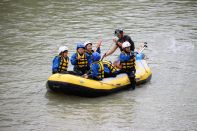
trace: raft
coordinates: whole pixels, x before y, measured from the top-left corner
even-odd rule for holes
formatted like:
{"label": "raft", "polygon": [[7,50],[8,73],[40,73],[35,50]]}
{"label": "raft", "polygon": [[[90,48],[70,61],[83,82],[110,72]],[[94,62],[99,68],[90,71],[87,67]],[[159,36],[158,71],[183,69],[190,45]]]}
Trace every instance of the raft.
{"label": "raft", "polygon": [[[129,89],[131,88],[129,79],[127,75],[125,74],[120,74],[115,77],[105,78],[101,81],[94,80],[85,78],[71,74],[63,74],[58,73],[51,75],[48,79],[46,86],[48,90],[58,92],[80,96],[91,97],[95,97],[107,95],[124,90]],[[137,85],[145,83],[151,79],[152,73],[145,59],[143,59],[143,55],[138,54],[136,57],[136,79]]]}

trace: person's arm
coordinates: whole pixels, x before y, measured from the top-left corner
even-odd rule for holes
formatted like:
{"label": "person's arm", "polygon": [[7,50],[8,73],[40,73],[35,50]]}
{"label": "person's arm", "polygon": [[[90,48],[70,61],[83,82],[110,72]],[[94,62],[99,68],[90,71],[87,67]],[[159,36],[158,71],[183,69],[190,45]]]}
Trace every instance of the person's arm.
{"label": "person's arm", "polygon": [[99,53],[100,55],[101,52],[100,47],[102,43],[102,39],[101,41],[100,39],[96,46],[96,49],[94,51]]}
{"label": "person's arm", "polygon": [[118,47],[117,45],[113,45],[115,46],[109,51],[105,54],[105,56],[109,56],[109,55],[113,54]]}
{"label": "person's arm", "polygon": [[57,57],[57,56],[53,59],[52,72],[53,74],[58,72],[58,70],[60,62],[60,57]]}
{"label": "person's arm", "polygon": [[90,66],[92,62],[91,56],[87,53],[86,52],[87,63],[88,61],[88,66]]}
{"label": "person's arm", "polygon": [[101,51],[99,46],[96,51],[97,52],[100,54],[101,54]]}
{"label": "person's arm", "polygon": [[70,59],[72,65],[76,65],[78,61],[76,57],[76,53],[72,55]]}

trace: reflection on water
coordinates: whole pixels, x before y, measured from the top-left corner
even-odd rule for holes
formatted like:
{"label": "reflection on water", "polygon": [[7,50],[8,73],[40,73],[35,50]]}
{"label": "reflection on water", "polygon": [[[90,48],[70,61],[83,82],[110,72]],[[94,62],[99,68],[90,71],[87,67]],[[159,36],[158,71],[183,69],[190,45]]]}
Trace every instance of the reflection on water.
{"label": "reflection on water", "polygon": [[[197,121],[197,99],[195,90],[197,78],[196,76],[197,72],[196,66],[197,58],[196,54],[197,32],[197,2],[193,0],[172,1],[166,0],[155,1],[147,0],[129,1],[125,0],[121,1],[105,1],[101,0],[97,1],[89,0],[73,1],[49,0],[37,1],[39,0],[30,1],[16,0],[18,1],[2,0],[0,2],[0,63],[0,103],[1,108],[0,115],[0,130],[93,130],[91,129],[109,130],[196,130]],[[153,74],[152,80],[148,83],[133,91],[126,91],[104,97],[94,98],[84,98],[47,92],[45,85],[47,79],[51,74],[51,60],[55,56],[60,45],[65,45],[69,47],[69,56],[75,52],[76,42],[89,40],[96,44],[101,38],[103,41],[102,50],[102,54],[109,50],[113,45],[112,41],[114,29],[120,27],[125,29],[125,33],[131,36],[137,47],[140,42],[147,42],[149,47],[145,52],[147,54],[149,66],[151,67]],[[106,58],[113,61],[120,52],[116,51],[113,55]]]}

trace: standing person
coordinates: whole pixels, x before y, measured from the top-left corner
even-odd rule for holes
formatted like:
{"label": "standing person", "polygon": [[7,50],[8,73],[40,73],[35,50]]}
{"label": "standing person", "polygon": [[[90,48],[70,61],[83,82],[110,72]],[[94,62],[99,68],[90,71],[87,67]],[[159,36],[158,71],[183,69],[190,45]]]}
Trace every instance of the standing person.
{"label": "standing person", "polygon": [[52,74],[57,73],[66,73],[67,71],[69,61],[68,52],[68,48],[66,46],[62,46],[60,47],[59,48],[59,55],[54,57],[52,67]]}
{"label": "standing person", "polygon": [[127,41],[123,43],[122,46],[123,51],[121,53],[119,57],[120,63],[120,73],[127,73],[128,76],[131,84],[131,86],[134,90],[135,88],[136,83],[135,76],[135,71],[136,73],[135,64],[135,56],[132,52],[130,46],[131,46],[129,42],[127,42]]}
{"label": "standing person", "polygon": [[85,47],[83,43],[78,43],[77,46],[76,50],[78,51],[71,56],[71,60],[70,60],[72,65],[74,65],[74,69],[73,69],[78,75],[82,75],[89,71],[91,62],[91,58],[90,57],[85,51]]}
{"label": "standing person", "polygon": [[92,49],[92,44],[93,46],[92,42],[88,41],[87,40],[84,44],[86,53],[89,53],[87,54],[92,55],[93,52],[98,52],[100,54],[101,52],[100,48],[102,41],[99,41],[97,45],[95,50]]}
{"label": "standing person", "polygon": [[131,51],[134,51],[135,47],[134,43],[131,38],[130,36],[126,35],[124,35],[124,33],[122,29],[116,29],[114,33],[114,35],[118,37],[118,40],[113,39],[113,40],[115,43],[114,47],[104,55],[107,56],[108,56],[112,54],[116,51],[117,48],[119,48],[122,53],[123,47],[122,49],[122,44],[126,41],[128,41],[130,44],[131,45],[130,48]]}

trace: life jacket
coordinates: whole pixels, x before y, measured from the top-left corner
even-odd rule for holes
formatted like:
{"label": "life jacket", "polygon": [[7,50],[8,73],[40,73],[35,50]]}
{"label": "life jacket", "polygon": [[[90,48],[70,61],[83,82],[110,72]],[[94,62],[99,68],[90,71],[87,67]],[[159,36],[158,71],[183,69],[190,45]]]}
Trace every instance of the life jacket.
{"label": "life jacket", "polygon": [[69,58],[67,56],[66,58],[61,56],[58,56],[61,58],[60,63],[58,68],[58,72],[67,71],[69,60]]}
{"label": "life jacket", "polygon": [[78,67],[82,68],[83,67],[87,67],[88,65],[88,63],[87,58],[85,53],[81,56],[78,52],[77,54],[77,58],[81,57],[81,59],[79,59],[77,64],[78,66]]}
{"label": "life jacket", "polygon": [[116,67],[113,66],[111,62],[107,61],[103,61],[103,64],[106,64],[112,74],[113,73],[118,70],[116,68]]}
{"label": "life jacket", "polygon": [[85,52],[90,55],[92,55],[93,52],[94,54],[94,50],[91,50],[91,52],[88,52],[86,49]]}
{"label": "life jacket", "polygon": [[[124,70],[130,70],[135,68],[135,57],[136,56],[132,55],[129,61],[121,62],[122,68]],[[127,54],[123,51],[122,53],[124,53],[125,55],[129,55]]]}
{"label": "life jacket", "polygon": [[104,79],[104,67],[102,61],[96,61],[98,62],[94,62],[91,64],[96,63],[100,66],[99,67],[98,76],[97,77],[102,79],[103,77]]}

